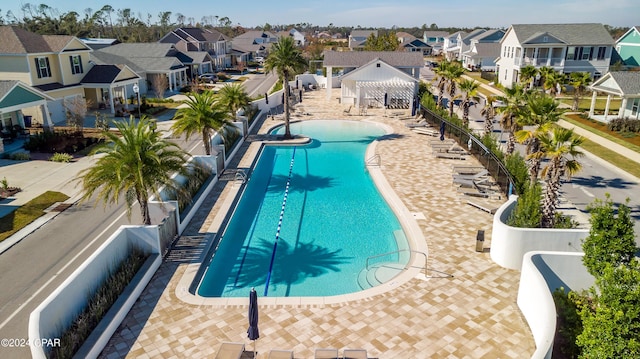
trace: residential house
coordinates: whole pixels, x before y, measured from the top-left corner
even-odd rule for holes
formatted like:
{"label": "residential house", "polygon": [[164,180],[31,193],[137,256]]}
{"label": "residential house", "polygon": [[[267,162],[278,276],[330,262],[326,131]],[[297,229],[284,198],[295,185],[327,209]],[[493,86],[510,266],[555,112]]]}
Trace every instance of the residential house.
{"label": "residential house", "polygon": [[632,27],[615,42],[616,57],[613,61],[614,65],[618,60],[627,68],[635,68],[640,67],[640,26]]}
{"label": "residential house", "polygon": [[80,38],[81,41],[94,50],[95,50],[110,46],[120,43],[120,41],[116,39],[110,38]]}
{"label": "residential house", "polygon": [[445,57],[450,61],[457,60],[462,61],[462,54],[470,49],[471,45],[471,41],[487,31],[486,29],[476,29],[469,33],[462,32],[458,32],[455,41],[456,46],[445,49]]}
{"label": "residential house", "polygon": [[28,128],[38,124],[35,122],[32,123],[33,115],[25,115],[25,113],[37,113],[40,115],[39,120],[39,124],[47,128],[53,125],[49,116],[48,101],[54,101],[54,99],[43,92],[18,80],[0,80],[0,154],[6,151],[5,145],[12,142]]}
{"label": "residential house", "polygon": [[[454,33],[450,34],[444,38],[443,45],[441,52],[447,59],[449,59],[448,54],[454,54],[459,53],[461,48],[462,39],[469,34],[463,31],[459,31]],[[450,57],[454,55],[449,55]]]}
{"label": "residential house", "polygon": [[[232,66],[231,49],[232,49],[231,40],[225,35],[214,29],[198,28],[191,27],[191,28],[182,27],[173,30],[158,41],[160,43],[169,43],[174,45],[177,50],[184,53],[193,52],[207,52],[212,60],[212,68],[193,67],[198,69],[197,74],[221,70]],[[193,54],[189,56],[195,57]]]}
{"label": "residential house", "polygon": [[243,61],[241,62],[253,61],[257,58],[265,58],[268,56],[269,50],[272,44],[278,41],[278,36],[270,31],[263,31],[255,30],[253,31],[249,31],[237,36],[232,39],[232,48],[235,58],[234,62]]}
{"label": "residential house", "polygon": [[426,56],[431,55],[432,47],[428,45],[421,40],[410,34],[405,32],[397,32],[395,37],[397,37],[401,47],[406,51],[411,52],[419,52]]}
{"label": "residential house", "polygon": [[608,72],[614,47],[614,42],[610,34],[602,24],[592,23],[579,23],[575,24],[521,24],[511,25],[501,41],[501,52],[497,62],[497,75],[499,83],[506,87],[510,87],[519,80],[520,69],[525,66],[531,65],[537,68],[546,66],[563,73],[580,72],[589,72],[595,80]]}
{"label": "residential house", "polygon": [[500,41],[505,33],[503,30],[495,29],[485,31],[470,39],[469,40],[469,49],[462,53],[462,66],[470,70],[474,70],[481,69],[487,71],[491,71],[495,70],[495,61],[500,55]]}
{"label": "residential house", "polygon": [[[91,52],[91,61],[98,65],[125,65],[142,79],[138,84],[140,93],[144,94],[165,82],[167,91],[176,92],[189,82],[188,67],[178,58],[188,56],[178,51],[172,43],[122,43]],[[111,95],[104,101],[111,103],[116,99],[126,99],[134,94],[133,87],[134,81],[116,89],[117,93]]]}
{"label": "residential house", "polygon": [[[81,82],[90,67],[89,61],[92,49],[76,37],[60,35],[41,35],[32,33],[15,26],[0,26],[0,58],[0,76],[1,80],[18,81],[27,86],[27,89],[21,85],[6,85],[12,87],[11,93],[20,92],[36,93],[36,97],[49,100],[46,106],[41,105],[28,108],[21,107],[19,114],[14,111],[9,115],[3,114],[3,121],[7,120],[6,116],[11,116],[12,120],[24,125],[20,116],[31,116],[34,123],[49,126],[53,123],[66,123],[65,101],[73,101],[84,97],[84,88]],[[37,89],[36,92],[28,90],[28,86]]]}
{"label": "residential house", "polygon": [[[141,89],[140,84],[146,83],[139,75],[126,65],[122,64],[116,65],[102,65],[94,64],[83,79],[82,84],[85,89],[85,97],[91,108],[106,109],[110,109],[112,114],[122,111],[131,109],[125,99],[133,97],[139,102],[141,93],[146,93],[145,87]],[[138,92],[133,91],[137,84]]]}
{"label": "residential house", "polygon": [[[420,70],[424,65],[422,53],[413,52],[357,51],[325,51],[323,65],[326,69],[327,77],[327,99],[330,99],[332,87],[341,87],[340,103],[358,107],[379,106],[408,107],[414,99],[417,93]],[[333,69],[342,69],[343,74],[334,80]]]}
{"label": "residential house", "polygon": [[433,55],[439,55],[443,50],[445,38],[451,35],[445,31],[424,31],[423,36],[423,42],[428,45],[431,46]]}
{"label": "residential house", "polygon": [[[636,71],[611,71],[606,74],[594,82],[590,87],[592,91],[592,99],[588,117],[607,123],[612,116],[609,114],[611,99],[614,97],[621,98],[621,105],[618,111],[616,118],[627,118],[640,119],[640,72]],[[607,100],[604,115],[596,115],[594,110],[597,93],[603,93],[607,94]]]}
{"label": "residential house", "polygon": [[364,49],[365,44],[368,37],[372,34],[377,37],[379,32],[376,30],[354,30],[349,34],[348,41],[348,45],[350,50],[360,50]]}
{"label": "residential house", "polygon": [[295,45],[301,47],[305,46],[306,44],[306,34],[297,30],[298,29],[292,28],[288,33],[294,40]]}

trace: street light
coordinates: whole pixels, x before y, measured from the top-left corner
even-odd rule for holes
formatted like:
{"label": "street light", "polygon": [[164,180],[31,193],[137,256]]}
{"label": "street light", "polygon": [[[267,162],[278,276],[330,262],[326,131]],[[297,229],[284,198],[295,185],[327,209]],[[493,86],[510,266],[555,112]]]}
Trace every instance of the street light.
{"label": "street light", "polygon": [[139,88],[138,84],[134,84],[133,87],[133,91],[136,95],[137,97],[138,113],[138,117],[141,118],[140,100],[140,97]]}

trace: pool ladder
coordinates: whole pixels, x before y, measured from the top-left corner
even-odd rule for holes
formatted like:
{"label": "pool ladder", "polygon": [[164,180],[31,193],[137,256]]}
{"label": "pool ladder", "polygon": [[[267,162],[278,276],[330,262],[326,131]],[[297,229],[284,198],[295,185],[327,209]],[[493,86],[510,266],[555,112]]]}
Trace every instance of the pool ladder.
{"label": "pool ladder", "polygon": [[368,166],[380,166],[381,164],[381,158],[379,154],[375,154],[367,159],[364,163]]}
{"label": "pool ladder", "polygon": [[[427,270],[428,272],[428,257],[427,253],[421,251],[417,251],[408,249],[402,249],[386,253],[370,256],[366,260],[365,265],[366,271],[370,270],[370,260],[378,258],[392,255],[396,254],[401,255],[404,253],[413,254],[420,254],[424,255],[425,259],[425,265],[422,269],[424,270],[425,277],[428,277]],[[403,270],[407,269],[409,265],[410,259],[411,258],[407,258],[407,264],[403,266]]]}
{"label": "pool ladder", "polygon": [[247,181],[247,176],[243,169],[238,169],[235,174],[235,181],[239,181],[243,184],[245,184]]}

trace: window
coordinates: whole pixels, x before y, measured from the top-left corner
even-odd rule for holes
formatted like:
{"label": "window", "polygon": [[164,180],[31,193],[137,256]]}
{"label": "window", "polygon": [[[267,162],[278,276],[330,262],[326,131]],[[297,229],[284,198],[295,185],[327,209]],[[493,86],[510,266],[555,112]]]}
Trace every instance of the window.
{"label": "window", "polygon": [[574,47],[568,47],[565,59],[570,60],[575,60],[576,52],[576,48]]}
{"label": "window", "polygon": [[593,47],[583,47],[582,50],[582,54],[581,59],[584,60],[591,60],[592,58]]}
{"label": "window", "polygon": [[631,109],[632,113],[632,116],[636,116],[638,112],[640,105],[640,99],[638,98],[636,98],[635,100],[634,98]]}
{"label": "window", "polygon": [[599,47],[598,50],[597,59],[600,60],[604,60],[606,55],[606,47]]}
{"label": "window", "polygon": [[72,74],[78,74],[83,73],[82,63],[80,55],[74,55],[69,57],[70,61]]}
{"label": "window", "polygon": [[51,77],[51,72],[50,68],[49,59],[45,57],[37,57],[39,58],[35,58],[36,71],[37,71],[38,78],[44,78]]}

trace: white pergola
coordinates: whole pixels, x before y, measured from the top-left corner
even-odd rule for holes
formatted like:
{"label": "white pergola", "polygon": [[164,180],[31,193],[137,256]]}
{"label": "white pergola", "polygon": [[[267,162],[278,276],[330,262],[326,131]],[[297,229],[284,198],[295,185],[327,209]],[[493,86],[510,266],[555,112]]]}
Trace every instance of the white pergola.
{"label": "white pergola", "polygon": [[381,81],[361,80],[347,80],[343,81],[342,92],[342,99],[352,98],[356,108],[365,107],[381,107],[385,106],[389,108],[408,108],[415,95],[415,83],[398,78],[393,78]]}

